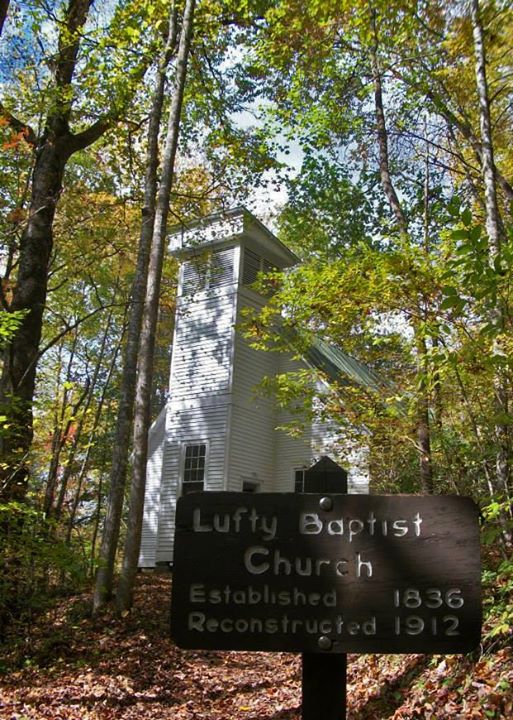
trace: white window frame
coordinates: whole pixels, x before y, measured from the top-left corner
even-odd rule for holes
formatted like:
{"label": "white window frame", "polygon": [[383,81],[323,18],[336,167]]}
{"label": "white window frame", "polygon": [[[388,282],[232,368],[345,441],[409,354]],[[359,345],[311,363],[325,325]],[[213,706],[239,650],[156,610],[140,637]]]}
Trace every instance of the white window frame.
{"label": "white window frame", "polygon": [[180,467],[179,490],[179,498],[184,495],[183,491],[184,485],[188,484],[184,483],[185,473],[186,452],[188,447],[191,447],[205,445],[205,458],[203,480],[203,491],[206,491],[207,487],[210,444],[209,439],[189,439],[181,442],[181,448]]}

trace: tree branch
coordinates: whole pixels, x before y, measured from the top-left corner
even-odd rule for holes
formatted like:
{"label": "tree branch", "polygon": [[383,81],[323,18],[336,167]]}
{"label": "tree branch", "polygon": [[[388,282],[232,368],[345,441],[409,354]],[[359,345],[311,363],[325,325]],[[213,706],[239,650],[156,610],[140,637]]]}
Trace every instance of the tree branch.
{"label": "tree branch", "polygon": [[20,381],[20,384],[22,382],[29,371],[32,365],[37,364],[42,356],[56,344],[58,343],[60,339],[70,332],[75,329],[84,322],[99,313],[109,308],[116,307],[120,307],[124,305],[124,303],[111,303],[101,306],[88,313],[71,324],[66,324],[66,327],[49,341],[38,353],[30,365],[28,365]]}
{"label": "tree branch", "polygon": [[69,0],[69,4],[66,13],[66,18],[59,35],[58,46],[58,56],[55,77],[57,87],[67,87],[71,82],[76,65],[80,40],[79,31],[85,23],[91,6],[94,0]]}
{"label": "tree branch", "polygon": [[71,154],[88,147],[98,140],[114,123],[114,119],[108,116],[104,116],[96,121],[86,129],[76,134],[71,134],[70,145],[71,149]]}
{"label": "tree branch", "polygon": [[35,148],[37,144],[37,136],[31,127],[16,117],[9,111],[5,107],[0,101],[0,116],[5,119],[10,127],[15,131],[23,133],[25,141],[32,147]]}

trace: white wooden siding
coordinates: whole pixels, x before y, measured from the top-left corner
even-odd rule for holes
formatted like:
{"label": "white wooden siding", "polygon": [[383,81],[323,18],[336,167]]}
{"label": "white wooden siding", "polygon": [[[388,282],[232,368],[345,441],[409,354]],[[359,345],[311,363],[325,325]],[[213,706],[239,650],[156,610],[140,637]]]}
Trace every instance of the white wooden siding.
{"label": "white wooden siding", "polygon": [[[273,375],[277,368],[278,357],[275,353],[253,350],[240,332],[236,332],[234,340],[234,353],[232,391],[232,416],[230,432],[230,450],[228,466],[228,486],[230,490],[241,491],[243,481],[257,482],[259,491],[271,491],[274,486],[275,440],[275,410],[273,400],[264,396],[258,387],[265,376]],[[239,295],[238,322],[242,319],[240,312],[243,306],[262,306],[262,299],[254,292],[240,288]]]}
{"label": "white wooden siding", "polygon": [[175,426],[170,427],[167,434],[168,445],[173,443],[181,447],[182,443],[195,444],[205,441],[209,441],[209,453],[208,466],[206,470],[206,490],[224,490],[224,482],[225,438],[227,431],[228,405],[213,405],[209,407],[198,406],[179,413],[175,416]]}
{"label": "white wooden siding", "polygon": [[[266,376],[272,376],[277,372],[279,364],[279,354],[252,349],[248,342],[243,336],[241,332],[237,331],[234,338],[234,356],[232,390],[234,404],[252,407],[258,407],[260,412],[267,413],[272,423],[274,419],[274,404],[272,400],[264,395],[257,387]],[[242,309],[248,307],[259,308],[263,307],[263,299],[251,290],[240,288],[237,312],[237,325],[243,321]]]}
{"label": "white wooden siding", "polygon": [[[282,430],[276,431],[276,476],[275,491],[282,492],[294,492],[294,471],[302,467],[310,467],[313,463],[312,441],[310,428],[308,424],[301,436],[292,436]],[[297,371],[307,366],[303,363],[282,352],[279,356],[279,372],[284,373]],[[276,419],[276,425],[281,426],[297,420],[290,411],[280,410]]]}
{"label": "white wooden siding", "polygon": [[277,356],[273,353],[254,350],[248,346],[247,342],[237,332],[235,340],[235,354],[236,362],[234,363],[232,389],[234,403],[251,407],[257,407],[271,417],[274,413],[274,404],[272,398],[264,394],[259,386],[264,377],[274,375],[276,371]]}
{"label": "white wooden siding", "polygon": [[164,455],[160,499],[160,514],[158,523],[156,563],[172,563],[175,525],[176,501],[179,496],[182,472],[183,444],[196,444],[207,442],[209,447],[207,464],[205,474],[205,490],[225,490],[225,469],[227,448],[226,441],[228,426],[229,405],[209,403],[206,407],[200,403],[193,407],[173,409],[173,402],[169,411]]}
{"label": "white wooden siding", "polygon": [[148,456],[143,520],[139,560],[139,567],[154,567],[156,562],[156,548],[160,506],[160,497],[164,448],[164,436],[166,409],[164,408],[152,426],[149,435]]}
{"label": "white wooden siding", "polygon": [[[313,458],[310,433],[307,428],[305,431],[300,437],[292,436],[281,430],[277,430],[275,434],[276,454],[275,486],[274,491],[279,492],[294,492],[294,470],[304,467],[307,468],[313,464]],[[288,413],[282,412],[278,417],[278,424],[280,425],[288,422],[294,419],[292,415]]]}
{"label": "white wooden siding", "polygon": [[230,437],[230,452],[228,476],[228,489],[241,492],[243,480],[257,482],[259,491],[272,491],[274,486],[274,438],[273,423],[269,421],[269,416],[255,408],[251,411],[246,407],[234,405],[232,409],[232,419]]}
{"label": "white wooden siding", "polygon": [[165,441],[163,459],[162,480],[160,500],[160,510],[157,537],[156,560],[157,564],[172,562],[173,556],[176,504],[178,493],[180,466],[180,444],[174,441],[170,442]]}
{"label": "white wooden siding", "polygon": [[174,348],[170,380],[170,393],[173,398],[187,397],[198,398],[209,394],[229,391],[231,381],[231,363],[233,344],[233,328],[235,321],[235,293],[226,291],[213,294],[202,293],[203,297],[193,301],[181,301],[178,306],[175,333],[173,344]]}
{"label": "white wooden siding", "polygon": [[[170,395],[166,424],[166,442],[163,462],[162,485],[160,497],[160,514],[158,528],[156,562],[161,563],[172,562],[175,525],[176,500],[180,492],[184,444],[208,443],[208,456],[205,477],[205,490],[225,490],[226,482],[228,421],[232,375],[234,331],[237,298],[235,284],[238,276],[237,267],[225,275],[233,278],[232,282],[191,295],[183,294],[181,285],[178,299],[170,377]],[[229,257],[232,263],[239,262],[239,248],[228,248],[222,254],[224,264]]]}

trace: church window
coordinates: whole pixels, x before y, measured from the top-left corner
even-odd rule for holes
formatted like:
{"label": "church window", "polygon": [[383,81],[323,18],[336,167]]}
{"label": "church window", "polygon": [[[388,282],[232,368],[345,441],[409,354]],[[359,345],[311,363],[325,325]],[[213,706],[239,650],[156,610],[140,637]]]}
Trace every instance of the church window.
{"label": "church window", "polygon": [[305,468],[299,468],[294,470],[294,493],[304,493],[304,488]]}
{"label": "church window", "polygon": [[204,491],[204,485],[206,464],[207,446],[204,442],[201,444],[191,444],[185,445],[184,463],[182,485],[182,495],[187,495],[194,492]]}

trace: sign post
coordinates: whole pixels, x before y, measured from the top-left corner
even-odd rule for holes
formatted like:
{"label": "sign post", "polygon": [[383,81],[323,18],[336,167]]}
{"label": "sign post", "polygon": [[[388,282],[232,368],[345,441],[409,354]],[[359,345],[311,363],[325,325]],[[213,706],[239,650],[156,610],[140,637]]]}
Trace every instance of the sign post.
{"label": "sign post", "polygon": [[[334,654],[302,653],[302,720],[345,720],[347,709],[347,657],[346,653]],[[324,457],[304,474],[304,492],[313,493],[333,493],[348,494],[347,472],[328,457]],[[332,644],[328,637],[320,636],[318,643],[326,645],[325,651]],[[327,495],[319,502],[327,507],[332,503],[331,498]]]}
{"label": "sign post", "polygon": [[303,653],[302,658],[302,703],[301,708],[302,720],[318,720],[322,718],[328,720],[345,720],[346,716],[347,690],[347,654],[317,655],[313,653]]}
{"label": "sign post", "polygon": [[210,492],[187,495],[178,501],[171,621],[173,638],[181,648],[303,652],[303,720],[342,720],[345,716],[345,653],[457,653],[470,651],[479,644],[481,620],[479,523],[477,506],[468,498],[456,496],[392,496],[346,495],[331,493],[282,494]]}

